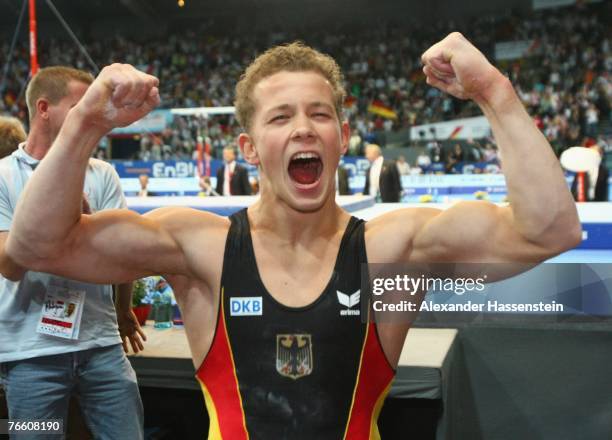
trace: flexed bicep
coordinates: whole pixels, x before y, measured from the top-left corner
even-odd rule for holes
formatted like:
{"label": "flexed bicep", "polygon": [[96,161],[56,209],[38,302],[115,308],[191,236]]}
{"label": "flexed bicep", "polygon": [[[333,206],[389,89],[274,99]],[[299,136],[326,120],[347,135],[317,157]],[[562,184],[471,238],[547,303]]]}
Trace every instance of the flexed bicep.
{"label": "flexed bicep", "polygon": [[423,222],[422,226],[415,234],[412,257],[416,260],[431,262],[497,262],[533,263],[540,262],[561,252],[564,248],[552,249],[547,240],[537,241],[521,230],[520,225],[514,218],[514,214],[510,207],[499,206],[485,202],[460,202]]}
{"label": "flexed bicep", "polygon": [[90,215],[83,215],[73,227],[63,243],[53,253],[38,256],[30,255],[21,257],[17,251],[17,259],[29,268],[87,282],[102,283],[116,283],[128,281],[149,275],[167,273],[186,274],[187,266],[183,252],[178,242],[167,229],[162,222],[154,218],[149,218],[127,210],[109,210]]}

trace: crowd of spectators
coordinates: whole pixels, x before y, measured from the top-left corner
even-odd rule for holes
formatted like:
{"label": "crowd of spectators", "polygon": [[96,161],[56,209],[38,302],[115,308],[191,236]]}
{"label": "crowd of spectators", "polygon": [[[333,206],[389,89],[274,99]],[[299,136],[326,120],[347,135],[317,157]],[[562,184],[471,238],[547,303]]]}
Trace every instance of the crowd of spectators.
{"label": "crowd of spectators", "polygon": [[612,70],[611,34],[608,21],[594,13],[584,15],[579,8],[570,8],[554,13],[538,15],[531,20],[514,23],[514,31],[517,38],[536,41],[538,56],[507,64],[508,74],[517,87],[520,96],[531,114],[535,115],[537,124],[558,152],[568,146],[579,145],[585,137],[596,138],[599,133],[600,121],[610,121],[610,105],[612,97],[612,83],[610,77]]}
{"label": "crowd of spectators", "polygon": [[[481,112],[474,103],[453,99],[426,85],[421,71],[420,54],[431,44],[451,30],[460,30],[493,61],[495,42],[533,40],[535,49],[524,58],[496,63],[513,81],[521,98],[541,129],[558,151],[567,146],[578,144],[583,137],[596,135],[602,121],[610,121],[612,55],[610,51],[610,30],[600,12],[605,5],[580,5],[572,7],[537,11],[525,18],[514,15],[502,17],[483,17],[465,24],[442,22],[433,25],[417,24],[401,27],[390,25],[366,29],[329,33],[322,31],[311,33],[306,37],[289,32],[264,35],[207,35],[206,28],[187,30],[144,42],[130,40],[117,36],[105,41],[84,42],[89,54],[101,66],[113,62],[130,63],[160,78],[162,107],[232,106],[235,85],[245,65],[263,50],[273,44],[300,39],[334,56],[345,72],[348,97],[345,110],[354,132],[349,153],[360,154],[363,143],[376,139],[377,133],[403,130],[416,125],[477,115]],[[170,128],[158,135],[143,134],[137,158],[147,160],[194,158],[197,134],[205,135],[215,154],[234,141],[239,129],[236,119],[230,115],[206,119],[195,117],[176,117]],[[22,87],[27,80],[29,65],[28,47],[18,44],[13,55],[0,102],[0,113],[8,113],[27,121]],[[41,39],[39,46],[43,65],[64,64],[90,69],[85,59],[72,42]],[[387,119],[370,112],[368,108],[374,101],[396,112],[397,118]],[[0,65],[5,65],[9,47],[5,40],[0,49]],[[97,155],[108,158],[103,144]]]}

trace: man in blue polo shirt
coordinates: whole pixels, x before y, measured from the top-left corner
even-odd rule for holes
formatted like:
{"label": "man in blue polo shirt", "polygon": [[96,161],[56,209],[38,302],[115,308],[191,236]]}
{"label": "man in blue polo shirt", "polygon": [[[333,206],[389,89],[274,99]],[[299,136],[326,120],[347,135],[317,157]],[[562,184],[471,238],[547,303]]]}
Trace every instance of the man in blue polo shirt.
{"label": "man in blue polo shirt", "polygon": [[[119,301],[123,301],[123,312],[119,312],[119,320],[126,328],[120,337],[111,286],[83,283],[44,273],[24,270],[10,261],[4,252],[4,244],[10,230],[15,206],[28,178],[51,146],[70,108],[76,104],[94,79],[88,73],[65,67],[52,67],[41,70],[28,85],[26,98],[30,114],[31,128],[28,138],[12,155],[0,160],[0,269],[0,281],[0,376],[5,389],[10,420],[35,419],[66,419],[70,395],[77,395],[85,421],[95,438],[108,439],[128,438],[133,439],[143,438],[143,410],[134,372],[121,346],[123,335],[130,341],[135,350],[142,349],[140,330],[132,321],[131,309],[124,304],[130,296],[131,283],[119,286]],[[111,165],[96,159],[90,159],[83,196],[83,213],[126,206],[118,178]],[[31,433],[19,438],[41,438],[40,434]]]}

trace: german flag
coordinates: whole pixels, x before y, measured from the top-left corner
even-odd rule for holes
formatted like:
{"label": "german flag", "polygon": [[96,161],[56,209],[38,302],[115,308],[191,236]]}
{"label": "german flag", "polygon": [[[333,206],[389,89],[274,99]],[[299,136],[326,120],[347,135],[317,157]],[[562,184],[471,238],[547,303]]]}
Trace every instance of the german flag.
{"label": "german flag", "polygon": [[392,108],[385,106],[382,102],[378,100],[374,100],[368,107],[368,112],[378,115],[384,118],[391,119],[397,119],[397,114]]}

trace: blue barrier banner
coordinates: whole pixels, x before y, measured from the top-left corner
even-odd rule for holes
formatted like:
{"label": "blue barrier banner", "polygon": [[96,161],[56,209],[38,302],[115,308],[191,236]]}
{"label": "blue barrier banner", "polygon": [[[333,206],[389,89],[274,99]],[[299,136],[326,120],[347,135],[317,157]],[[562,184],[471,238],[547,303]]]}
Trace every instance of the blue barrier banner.
{"label": "blue barrier banner", "polygon": [[[180,161],[176,160],[168,160],[164,161],[111,161],[117,171],[121,177],[136,177],[140,174],[147,174],[151,177],[189,177],[195,175],[196,160],[190,160]],[[466,173],[450,174],[441,174],[437,171],[444,171],[444,163],[434,163],[421,175],[409,177],[427,177],[431,176],[447,178],[459,178],[459,181],[467,179],[471,181],[475,179],[479,182],[490,180],[489,175],[499,175],[492,178],[496,182],[503,178],[496,164],[484,163],[464,163],[456,165]],[[343,157],[340,163],[348,172],[349,177],[365,176],[370,165],[367,159],[360,157]],[[222,164],[222,159],[211,159],[211,175],[215,174],[217,170]],[[248,168],[250,173],[257,168],[242,161],[237,161],[242,165]],[[487,173],[474,173],[475,168]]]}
{"label": "blue barrier banner", "polygon": [[351,157],[341,157],[340,163],[348,172],[349,177],[361,176],[365,176],[366,172],[370,165],[369,161],[363,157],[349,156]]}
{"label": "blue barrier banner", "polygon": [[[140,174],[145,174],[153,178],[177,178],[196,177],[196,160],[166,160],[164,161],[111,161],[120,178],[137,178]],[[223,161],[219,159],[213,159],[210,164],[211,168],[211,176],[216,176],[217,170],[223,165]],[[246,167],[250,175],[257,176],[257,168],[242,161],[237,161],[242,165]]]}
{"label": "blue barrier banner", "polygon": [[[196,160],[183,161],[175,160],[167,160],[165,161],[111,161],[117,172],[120,178],[137,178],[140,174],[145,174],[153,178],[175,178],[196,177]],[[211,173],[213,176],[222,164],[222,160],[211,160]]]}
{"label": "blue barrier banner", "polygon": [[582,223],[583,236],[583,240],[577,248],[582,249],[612,249],[612,224],[608,223],[600,223],[591,222],[587,223]]}
{"label": "blue barrier banner", "polygon": [[[468,172],[464,174],[450,174],[432,173],[400,176],[404,190],[403,202],[418,202],[420,197],[424,195],[432,196],[430,202],[446,202],[444,196],[467,199],[484,198],[495,202],[504,200],[507,192],[504,175],[499,172],[497,165],[488,163],[465,163],[456,166]],[[116,170],[121,178],[137,178],[141,173],[153,178],[187,178],[196,176],[196,160],[168,160],[166,161],[111,161]],[[366,173],[370,163],[364,157],[343,157],[340,163],[347,169],[349,177],[349,187],[353,193],[359,193],[364,190]],[[218,169],[224,163],[219,159],[212,159],[211,164],[211,177],[215,177]],[[241,160],[239,163],[247,168],[251,177],[258,177],[258,168]],[[566,178],[569,186],[573,178],[573,173],[566,173]],[[436,163],[427,169],[435,170],[444,164]],[[483,173],[474,173],[474,169],[481,169]],[[612,195],[612,185],[610,185],[610,195]]]}

